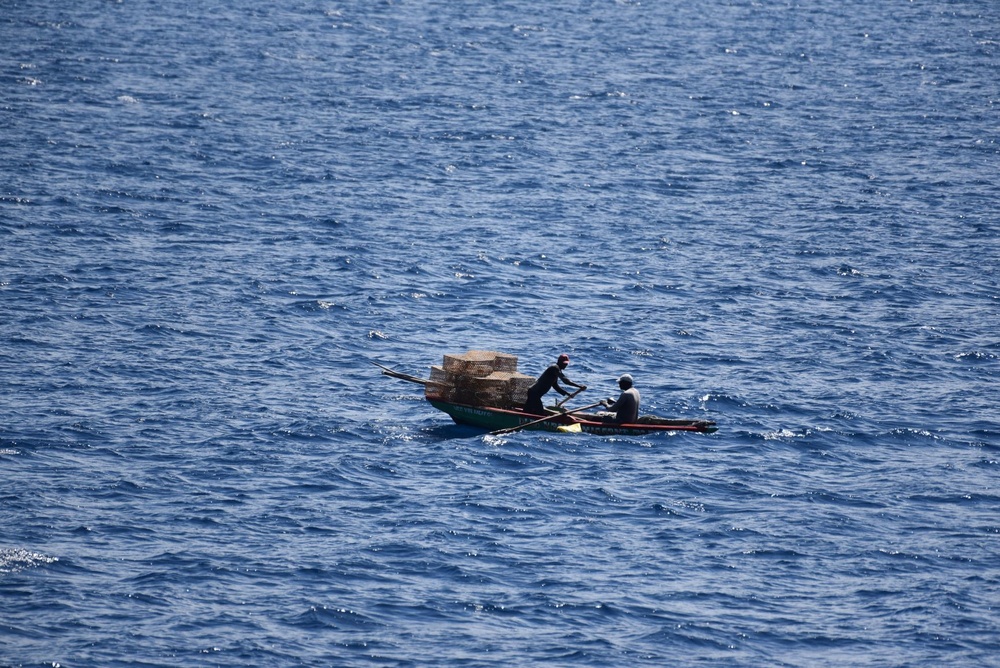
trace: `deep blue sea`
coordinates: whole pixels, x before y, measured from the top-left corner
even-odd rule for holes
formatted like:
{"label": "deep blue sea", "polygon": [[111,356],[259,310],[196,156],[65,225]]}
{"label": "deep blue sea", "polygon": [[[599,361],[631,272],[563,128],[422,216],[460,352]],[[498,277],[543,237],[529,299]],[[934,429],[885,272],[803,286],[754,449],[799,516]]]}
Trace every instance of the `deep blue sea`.
{"label": "deep blue sea", "polygon": [[[0,665],[69,668],[255,666],[412,667],[605,666],[1000,666],[1000,5],[994,0],[702,0],[453,0],[158,0],[0,0]],[[719,432],[636,438],[521,432],[499,437],[456,424],[424,400],[421,387],[381,375],[372,360],[423,378],[448,354],[476,349],[516,354],[521,372],[536,376],[562,352],[572,357],[567,376],[590,387],[568,409],[617,394],[617,376],[632,373],[646,413],[717,421]]]}

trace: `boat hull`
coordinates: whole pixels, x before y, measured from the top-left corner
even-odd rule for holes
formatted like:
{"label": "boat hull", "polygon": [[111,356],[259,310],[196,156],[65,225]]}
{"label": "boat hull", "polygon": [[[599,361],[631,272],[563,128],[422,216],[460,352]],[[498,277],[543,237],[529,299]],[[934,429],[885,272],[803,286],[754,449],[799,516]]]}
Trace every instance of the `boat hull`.
{"label": "boat hull", "polygon": [[[546,421],[526,426],[527,430],[564,431],[566,427],[578,427],[581,432],[602,435],[620,435],[637,436],[668,432],[684,431],[702,433],[713,433],[717,428],[714,422],[695,420],[675,420],[657,419],[649,422],[626,424],[606,423],[596,416],[584,414],[558,416]],[[458,424],[473,426],[492,431],[519,427],[536,420],[541,417],[516,410],[467,405],[428,399],[432,406],[446,413]]]}

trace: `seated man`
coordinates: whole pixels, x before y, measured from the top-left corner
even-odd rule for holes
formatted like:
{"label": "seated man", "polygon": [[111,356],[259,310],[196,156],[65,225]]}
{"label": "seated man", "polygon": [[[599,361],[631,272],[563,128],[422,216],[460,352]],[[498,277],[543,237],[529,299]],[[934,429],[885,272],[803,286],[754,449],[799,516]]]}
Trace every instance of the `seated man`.
{"label": "seated man", "polygon": [[635,423],[638,419],[640,400],[640,393],[633,385],[633,380],[630,374],[624,374],[617,381],[622,392],[617,400],[612,404],[610,399],[600,402],[611,412],[603,417],[606,422],[621,423]]}

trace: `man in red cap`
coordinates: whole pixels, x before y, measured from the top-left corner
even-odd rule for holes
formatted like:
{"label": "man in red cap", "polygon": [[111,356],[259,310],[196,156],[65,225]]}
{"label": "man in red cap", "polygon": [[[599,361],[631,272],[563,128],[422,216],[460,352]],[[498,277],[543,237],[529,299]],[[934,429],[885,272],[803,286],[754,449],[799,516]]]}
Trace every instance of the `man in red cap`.
{"label": "man in red cap", "polygon": [[549,414],[542,404],[542,398],[549,390],[553,389],[565,396],[571,394],[559,385],[558,381],[585,390],[586,386],[571,381],[564,375],[564,369],[569,365],[569,357],[565,354],[561,354],[556,362],[548,367],[538,378],[535,383],[527,392],[527,400],[524,406],[524,411],[530,413],[542,416]]}

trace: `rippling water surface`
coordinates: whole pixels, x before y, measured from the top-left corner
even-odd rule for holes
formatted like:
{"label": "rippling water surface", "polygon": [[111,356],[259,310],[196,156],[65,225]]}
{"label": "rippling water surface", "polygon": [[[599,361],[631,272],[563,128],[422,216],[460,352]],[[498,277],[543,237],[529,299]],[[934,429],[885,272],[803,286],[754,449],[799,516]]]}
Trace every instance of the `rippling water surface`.
{"label": "rippling water surface", "polygon": [[[67,3],[13,0],[0,20],[0,666],[472,666],[561,666],[997,666],[1000,649],[1000,334],[1000,10],[994,2],[552,2],[260,2],[256,0]],[[497,349],[518,355],[522,372],[536,375],[562,351],[571,355],[570,377],[590,386],[579,406],[613,394],[619,373],[635,376],[645,412],[718,421],[717,434],[622,438],[528,432],[496,437],[453,424],[423,400],[420,387],[379,375],[374,360],[423,377],[444,353]]]}

